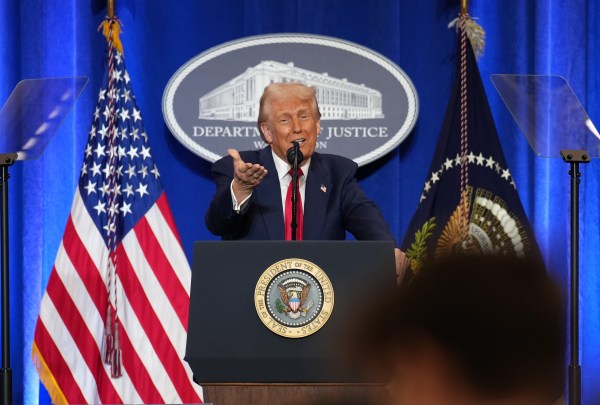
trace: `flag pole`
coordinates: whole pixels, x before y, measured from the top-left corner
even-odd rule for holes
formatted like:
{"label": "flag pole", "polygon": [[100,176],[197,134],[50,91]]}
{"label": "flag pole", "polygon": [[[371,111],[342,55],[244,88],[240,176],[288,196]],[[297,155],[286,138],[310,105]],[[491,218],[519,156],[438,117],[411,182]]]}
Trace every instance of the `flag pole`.
{"label": "flag pole", "polygon": [[107,0],[107,15],[109,18],[113,18],[114,16],[114,0]]}
{"label": "flag pole", "polygon": [[468,14],[468,0],[461,0],[461,12],[460,10],[461,15],[465,15]]}

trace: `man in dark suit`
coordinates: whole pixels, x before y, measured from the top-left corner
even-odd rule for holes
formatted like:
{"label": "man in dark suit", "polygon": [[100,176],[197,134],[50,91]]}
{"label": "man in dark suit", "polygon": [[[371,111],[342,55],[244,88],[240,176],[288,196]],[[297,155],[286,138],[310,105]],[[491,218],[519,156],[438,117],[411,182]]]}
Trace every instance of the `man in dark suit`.
{"label": "man in dark suit", "polygon": [[[320,131],[320,118],[315,89],[299,83],[277,83],[267,86],[261,98],[258,124],[264,140],[270,146],[258,151],[239,152],[233,149],[228,150],[229,155],[216,162],[212,170],[218,188],[206,216],[206,224],[210,231],[226,240],[277,240],[290,239],[291,183],[291,167],[285,155],[294,142],[298,142],[303,156],[299,171],[298,226],[298,239],[325,240],[344,240],[348,230],[359,240],[395,240],[375,203],[369,200],[359,186],[355,177],[357,169],[356,163],[342,156],[315,153],[316,142]],[[407,264],[404,253],[396,249],[397,268],[399,277],[403,275]]]}

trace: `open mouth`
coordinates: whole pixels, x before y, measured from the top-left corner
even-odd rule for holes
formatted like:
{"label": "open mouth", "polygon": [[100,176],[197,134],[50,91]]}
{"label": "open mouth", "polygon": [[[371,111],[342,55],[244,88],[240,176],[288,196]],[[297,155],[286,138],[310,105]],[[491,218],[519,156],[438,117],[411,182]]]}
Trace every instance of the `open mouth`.
{"label": "open mouth", "polygon": [[296,142],[300,145],[298,146],[302,146],[305,141],[305,139],[304,138],[300,138],[298,139],[297,139],[293,141],[292,140],[292,145],[295,141]]}

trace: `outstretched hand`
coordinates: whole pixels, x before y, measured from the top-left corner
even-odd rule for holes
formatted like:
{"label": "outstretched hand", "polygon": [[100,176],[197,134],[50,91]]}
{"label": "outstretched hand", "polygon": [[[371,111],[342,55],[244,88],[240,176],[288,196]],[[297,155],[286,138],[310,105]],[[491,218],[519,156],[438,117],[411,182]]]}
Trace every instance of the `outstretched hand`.
{"label": "outstretched hand", "polygon": [[264,167],[258,164],[247,163],[243,161],[238,151],[234,149],[229,149],[228,154],[233,158],[234,179],[232,187],[237,201],[242,201],[250,195],[252,194],[254,188],[260,184],[268,172]]}

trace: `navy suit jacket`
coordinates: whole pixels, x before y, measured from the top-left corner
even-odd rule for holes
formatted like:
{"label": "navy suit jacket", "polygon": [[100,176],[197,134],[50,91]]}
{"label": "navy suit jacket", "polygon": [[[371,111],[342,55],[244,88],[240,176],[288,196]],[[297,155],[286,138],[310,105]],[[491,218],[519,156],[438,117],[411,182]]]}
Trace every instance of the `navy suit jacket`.
{"label": "navy suit jacket", "polygon": [[[355,177],[357,166],[352,160],[339,156],[326,154],[313,153],[305,190],[303,240],[342,240],[346,238],[346,230],[353,234],[357,240],[394,240],[389,228],[374,202],[368,199],[359,186]],[[284,219],[280,184],[270,146],[261,150],[240,152],[243,161],[262,165],[268,170],[268,174],[254,190],[247,209],[243,214],[238,214],[234,211],[230,188],[233,177],[233,159],[228,155],[214,163],[212,173],[217,185],[217,190],[205,217],[207,227],[214,234],[220,236],[225,240],[284,240]]]}

